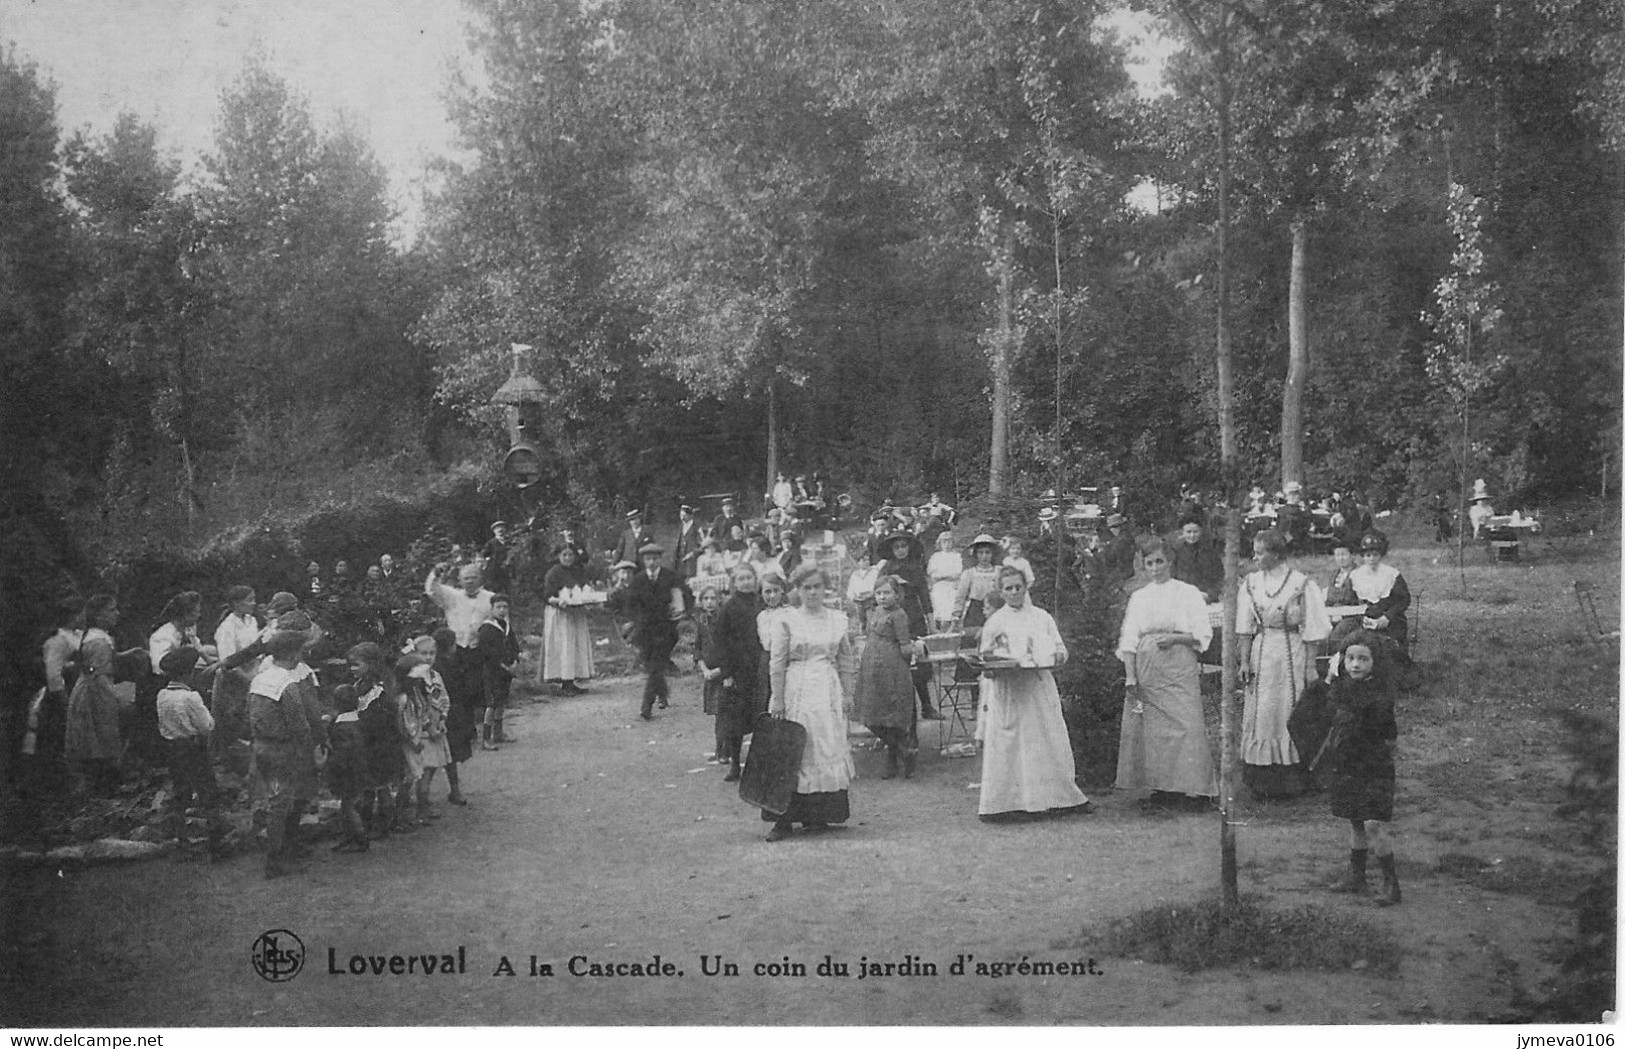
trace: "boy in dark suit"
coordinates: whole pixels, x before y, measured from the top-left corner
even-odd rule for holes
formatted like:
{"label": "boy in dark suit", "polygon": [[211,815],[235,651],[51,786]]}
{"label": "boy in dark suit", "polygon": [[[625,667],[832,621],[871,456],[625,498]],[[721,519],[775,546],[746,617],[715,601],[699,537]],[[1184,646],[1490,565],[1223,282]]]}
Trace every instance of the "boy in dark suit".
{"label": "boy in dark suit", "polygon": [[609,607],[619,620],[631,620],[634,625],[634,643],[638,650],[647,675],[640,715],[645,720],[651,720],[656,702],[663,709],[669,706],[669,690],[665,674],[678,638],[677,623],[684,611],[684,588],[677,574],[661,564],[665,549],[650,541],[638,551],[642,569],[627,582],[613,590],[610,596]]}

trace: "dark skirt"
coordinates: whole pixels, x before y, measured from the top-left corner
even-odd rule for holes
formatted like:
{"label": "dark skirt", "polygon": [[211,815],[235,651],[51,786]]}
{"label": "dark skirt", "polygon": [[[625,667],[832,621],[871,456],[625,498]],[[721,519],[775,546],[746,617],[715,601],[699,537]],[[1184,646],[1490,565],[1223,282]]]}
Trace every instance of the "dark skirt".
{"label": "dark skirt", "polygon": [[794,794],[789,808],[783,816],[777,816],[763,810],[761,816],[764,821],[777,823],[830,824],[846,822],[850,817],[848,791],[843,789],[838,791]]}
{"label": "dark skirt", "polygon": [[[734,688],[719,687],[716,696],[717,733],[721,736],[750,736],[758,711],[755,681],[740,688],[737,682]],[[761,704],[759,711],[765,713],[765,704]]]}
{"label": "dark skirt", "polygon": [[702,712],[708,715],[718,715],[720,710],[723,687],[720,679],[708,679],[703,682],[702,697]]}
{"label": "dark skirt", "polygon": [[367,762],[367,756],[359,722],[338,722],[330,730],[330,751],[324,771],[329,791],[337,797],[353,797],[372,787]]}
{"label": "dark skirt", "polygon": [[216,803],[217,789],[206,738],[200,736],[165,741],[167,760],[177,801],[183,802],[194,797],[201,806],[212,806]]}
{"label": "dark skirt", "polygon": [[380,697],[360,715],[361,720],[359,725],[365,759],[365,772],[360,789],[392,789],[400,784],[409,773],[402,746],[402,740],[395,722],[397,713],[390,698]]}
{"label": "dark skirt", "polygon": [[1308,789],[1307,777],[1301,765],[1265,765],[1243,764],[1243,783],[1256,799],[1284,799],[1298,796]]}
{"label": "dark skirt", "polygon": [[752,723],[758,714],[764,714],[768,712],[771,694],[770,654],[765,650],[758,659],[758,672],[749,719]]}
{"label": "dark skirt", "polygon": [[1392,820],[1395,790],[1395,770],[1392,743],[1367,748],[1353,760],[1339,760],[1332,768],[1328,783],[1332,814],[1339,818],[1362,821],[1371,820],[1388,822]]}
{"label": "dark skirt", "polygon": [[915,708],[915,693],[909,664],[895,644],[888,640],[873,640],[865,647],[860,664],[855,691],[855,707],[856,719],[867,726],[887,726],[907,729],[913,725]]}

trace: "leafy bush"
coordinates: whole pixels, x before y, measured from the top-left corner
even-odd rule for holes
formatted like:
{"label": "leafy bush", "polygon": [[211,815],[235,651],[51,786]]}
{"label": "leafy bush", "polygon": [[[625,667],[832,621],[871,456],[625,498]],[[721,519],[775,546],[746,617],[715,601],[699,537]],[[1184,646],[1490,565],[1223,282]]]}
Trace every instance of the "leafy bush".
{"label": "leafy bush", "polygon": [[416,578],[448,554],[453,537],[465,543],[483,543],[498,507],[497,493],[478,477],[464,472],[409,498],[381,495],[347,505],[329,505],[290,523],[267,521],[221,533],[200,550],[189,550],[165,538],[154,539],[101,566],[98,585],[120,595],[125,634],[132,636],[150,629],[168,597],[185,589],[199,590],[205,597],[205,625],[210,621],[215,605],[232,584],[254,586],[262,600],[276,591],[301,589],[306,562],[316,560],[329,570],[336,560],[349,560],[357,577],[383,553],[394,553]]}

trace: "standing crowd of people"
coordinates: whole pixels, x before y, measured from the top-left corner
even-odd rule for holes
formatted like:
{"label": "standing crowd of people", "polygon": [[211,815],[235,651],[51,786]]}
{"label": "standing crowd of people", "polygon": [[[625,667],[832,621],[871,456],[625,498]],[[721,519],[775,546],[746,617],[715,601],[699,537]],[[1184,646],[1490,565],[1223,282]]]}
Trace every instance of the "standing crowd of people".
{"label": "standing crowd of people", "polygon": [[[855,542],[806,541],[821,513],[850,513],[852,502],[791,486],[752,532],[731,497],[707,527],[685,502],[671,559],[635,509],[609,558],[609,590],[598,591],[586,546],[564,532],[541,584],[543,653],[537,678],[575,696],[594,673],[589,608],[604,602],[642,661],[641,717],[669,706],[680,622],[692,618],[703,709],[716,718],[713,760],[741,779],[747,739],[764,714],[798,722],[808,733],[790,806],[764,814],[770,842],[850,819],[848,720],[864,723],[887,755],[883,780],[915,775],[921,720],[937,719],[924,638],[952,636],[977,672],[975,733],[983,757],[979,817],[991,822],[1087,813],[1054,675],[1069,653],[1054,617],[1031,602],[1035,571],[1021,536],[979,532],[959,551],[956,512],[935,496],[921,508],[880,507]],[[341,852],[366,852],[380,836],[410,832],[436,818],[431,784],[444,768],[449,804],[465,805],[459,771],[476,749],[499,750],[520,648],[507,594],[486,585],[506,567],[507,529],[499,522],[485,548],[434,566],[423,581],[410,623],[395,615],[405,588],[387,557],[368,569],[358,589],[341,561],[327,583],[313,562],[300,595],[281,591],[262,607],[247,586],[227,590],[209,643],[199,638],[203,598],[190,590],[169,601],[143,650],[116,652],[117,601],[105,593],[61,614],[43,648],[46,684],[31,711],[27,758],[45,790],[68,779],[89,794],[115,792],[129,760],[168,763],[178,805],[202,809],[218,841],[220,796],[213,769],[239,744],[251,754],[245,783],[266,812],[266,876],[293,871],[308,848],[298,837],[299,818],[322,785],[340,801]],[[1392,902],[1399,902],[1385,825],[1392,815],[1392,669],[1406,662],[1408,590],[1377,531],[1332,540],[1335,570],[1324,588],[1293,562],[1311,548],[1278,526],[1258,532],[1236,612],[1245,692],[1241,750],[1248,788],[1261,799],[1300,793],[1313,766],[1332,779],[1334,812],[1352,822],[1351,850],[1376,850]],[[1210,807],[1218,789],[1203,715],[1200,667],[1216,658],[1212,608],[1222,586],[1222,566],[1199,512],[1182,513],[1177,534],[1137,539],[1124,514],[1113,510],[1090,537],[1059,532],[1047,507],[1032,538],[1035,553],[1070,574],[1085,595],[1121,609],[1117,645],[1125,686],[1115,786],[1148,793],[1147,808]],[[342,595],[369,593],[378,609],[371,639],[344,644],[342,660],[317,658]],[[1313,713],[1320,721],[1315,755],[1297,744]],[[1333,626],[1327,607],[1358,610]],[[119,695],[124,680],[136,685],[133,705]]]}

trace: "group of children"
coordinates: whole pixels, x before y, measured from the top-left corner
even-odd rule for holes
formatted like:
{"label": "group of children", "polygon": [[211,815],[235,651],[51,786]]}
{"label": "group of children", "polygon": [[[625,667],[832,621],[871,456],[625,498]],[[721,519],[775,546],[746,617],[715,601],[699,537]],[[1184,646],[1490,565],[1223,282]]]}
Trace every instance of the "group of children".
{"label": "group of children", "polygon": [[[309,641],[298,613],[285,619],[264,644],[264,662],[249,686],[249,717],[254,733],[254,758],[250,771],[250,798],[269,803],[267,877],[288,873],[309,851],[298,839],[297,825],[317,788],[316,770],[340,804],[341,837],[333,852],[368,852],[373,839],[411,832],[439,818],[429,794],[437,772],[445,768],[451,805],[465,805],[457,774],[458,760],[468,758],[473,720],[455,708],[442,671],[455,656],[455,638],[448,628],[418,639],[397,659],[391,659],[380,645],[365,641],[345,654],[352,680],[332,690],[330,703],[322,700],[301,651]],[[177,816],[195,806],[207,820],[209,853],[218,857],[225,828],[209,745],[216,721],[191,681],[203,657],[198,649],[185,645],[166,654],[160,662],[166,683],[157,696],[158,722],[166,747]]]}

